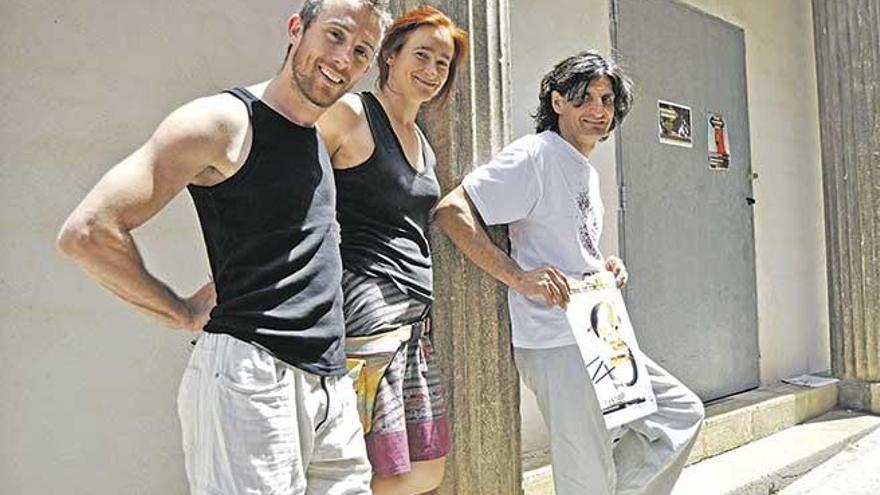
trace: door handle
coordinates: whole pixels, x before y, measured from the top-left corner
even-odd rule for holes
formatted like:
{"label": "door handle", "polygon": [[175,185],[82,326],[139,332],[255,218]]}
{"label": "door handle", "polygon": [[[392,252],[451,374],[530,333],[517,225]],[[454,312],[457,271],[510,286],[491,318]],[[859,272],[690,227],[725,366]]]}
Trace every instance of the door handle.
{"label": "door handle", "polygon": [[756,202],[756,199],[752,197],[745,197],[746,201],[749,206],[753,206]]}

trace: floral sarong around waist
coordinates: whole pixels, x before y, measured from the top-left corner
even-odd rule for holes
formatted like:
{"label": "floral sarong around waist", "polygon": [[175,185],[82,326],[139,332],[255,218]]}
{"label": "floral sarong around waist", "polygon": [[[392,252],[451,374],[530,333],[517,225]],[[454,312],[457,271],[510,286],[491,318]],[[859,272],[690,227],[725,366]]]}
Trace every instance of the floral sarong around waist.
{"label": "floral sarong around waist", "polygon": [[354,385],[357,398],[357,406],[365,436],[371,431],[373,414],[378,387],[388,367],[403,344],[409,341],[412,336],[413,325],[406,325],[392,331],[370,336],[360,337],[347,337],[345,342],[346,362],[348,374]]}

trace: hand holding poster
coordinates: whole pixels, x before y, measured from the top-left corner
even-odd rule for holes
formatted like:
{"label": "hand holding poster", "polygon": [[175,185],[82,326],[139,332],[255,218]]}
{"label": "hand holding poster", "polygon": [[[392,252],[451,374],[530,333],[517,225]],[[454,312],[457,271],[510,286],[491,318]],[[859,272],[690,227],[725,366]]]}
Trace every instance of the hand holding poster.
{"label": "hand holding poster", "polygon": [[657,410],[656,401],[652,389],[620,291],[616,287],[614,276],[609,272],[603,272],[580,281],[570,282],[572,289],[571,297],[567,310],[567,315],[578,346],[597,394],[606,425],[610,429],[649,415]]}

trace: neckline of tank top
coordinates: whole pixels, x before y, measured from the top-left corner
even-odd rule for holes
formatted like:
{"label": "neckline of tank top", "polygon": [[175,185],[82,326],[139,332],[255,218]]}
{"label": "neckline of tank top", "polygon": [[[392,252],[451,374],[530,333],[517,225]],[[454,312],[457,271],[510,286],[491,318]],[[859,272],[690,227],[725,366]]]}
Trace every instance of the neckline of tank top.
{"label": "neckline of tank top", "polygon": [[421,170],[417,169],[409,162],[399,137],[395,131],[385,108],[382,103],[376,95],[369,91],[365,91],[361,94],[367,95],[373,99],[377,105],[380,111],[381,117],[390,130],[397,146],[397,150],[410,170],[418,177],[423,176],[428,171],[427,146],[427,140],[423,135],[420,129],[416,125],[417,135],[419,140],[420,150],[423,166]]}
{"label": "neckline of tank top", "polygon": [[317,133],[317,129],[316,125],[308,126],[304,126],[295,122],[286,116],[263,99],[255,95],[247,88],[243,86],[237,86],[235,87],[254,100],[252,103],[259,103],[269,111],[269,114],[273,115],[278,119],[288,124],[294,128],[300,130]]}

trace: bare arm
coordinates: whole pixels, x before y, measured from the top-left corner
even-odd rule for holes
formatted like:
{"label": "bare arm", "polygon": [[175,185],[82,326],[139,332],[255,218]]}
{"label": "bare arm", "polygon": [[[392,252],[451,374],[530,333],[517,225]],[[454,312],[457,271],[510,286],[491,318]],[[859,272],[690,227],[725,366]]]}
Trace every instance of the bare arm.
{"label": "bare arm", "polygon": [[557,268],[546,266],[530,271],[525,271],[512,259],[492,242],[479,220],[478,216],[463,187],[459,185],[439,202],[435,217],[441,229],[465,255],[469,259],[476,265],[502,283],[522,294],[531,297],[543,297],[548,305],[558,305],[564,308],[569,300],[569,290],[566,277]]}
{"label": "bare arm", "polygon": [[207,321],[209,313],[215,302],[214,286],[210,281],[189,298],[182,298],[147,270],[130,232],[154,216],[190,182],[206,185],[218,181],[234,167],[228,158],[229,151],[240,136],[234,119],[224,119],[223,105],[209,98],[192,102],[175,111],[164,120],[146,144],[108,171],[67,219],[58,237],[57,246],[59,251],[71,258],[93,278],[116,295],[169,327],[199,330]]}

